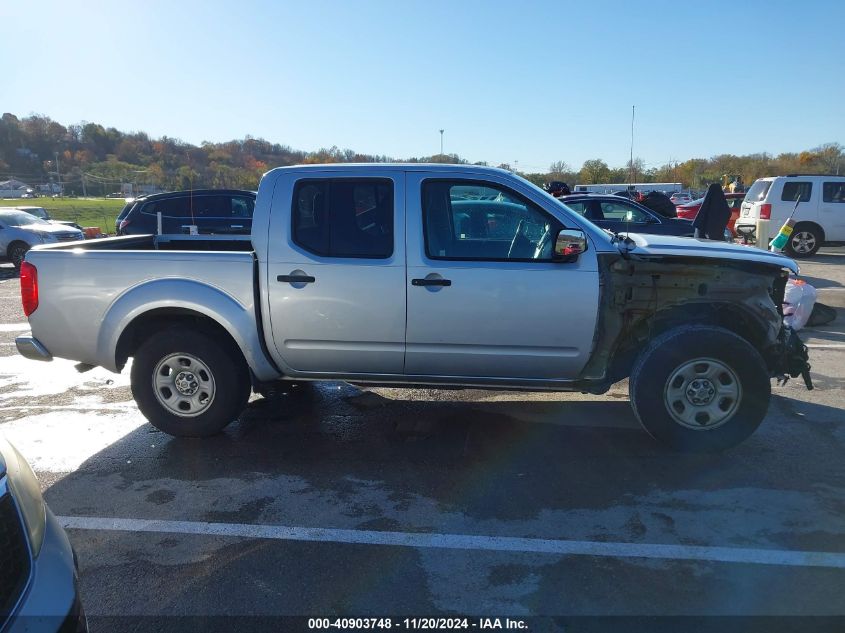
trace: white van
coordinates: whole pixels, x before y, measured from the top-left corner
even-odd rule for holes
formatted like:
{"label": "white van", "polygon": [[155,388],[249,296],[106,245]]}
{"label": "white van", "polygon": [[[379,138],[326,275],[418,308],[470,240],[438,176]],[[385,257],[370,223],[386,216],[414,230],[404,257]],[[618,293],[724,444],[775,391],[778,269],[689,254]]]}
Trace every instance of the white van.
{"label": "white van", "polygon": [[789,175],[757,179],[746,194],[736,226],[739,233],[742,227],[754,228],[757,219],[771,219],[771,235],[774,236],[793,211],[797,201],[798,205],[794,218],[797,222],[785,250],[792,258],[806,258],[815,254],[824,242],[845,242],[845,176],[805,175]]}

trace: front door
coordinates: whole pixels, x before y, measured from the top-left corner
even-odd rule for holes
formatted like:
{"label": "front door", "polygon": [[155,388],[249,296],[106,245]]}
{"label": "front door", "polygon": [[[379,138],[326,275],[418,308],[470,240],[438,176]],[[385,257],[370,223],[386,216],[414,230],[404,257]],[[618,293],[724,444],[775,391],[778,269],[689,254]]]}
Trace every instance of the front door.
{"label": "front door", "polygon": [[286,371],[293,374],[402,374],[404,358],[405,314],[404,173],[394,170],[368,173],[368,178],[343,177],[343,171],[318,171],[281,177],[275,188],[268,241],[268,267],[269,308],[274,348]]}
{"label": "front door", "polygon": [[597,260],[592,249],[570,264],[551,260],[553,236],[561,226],[559,220],[530,200],[489,176],[486,180],[435,178],[428,174],[409,171],[407,187],[408,233],[408,266],[406,288],[408,302],[405,374],[419,376],[565,380],[574,379],[586,363],[593,341],[599,295]]}

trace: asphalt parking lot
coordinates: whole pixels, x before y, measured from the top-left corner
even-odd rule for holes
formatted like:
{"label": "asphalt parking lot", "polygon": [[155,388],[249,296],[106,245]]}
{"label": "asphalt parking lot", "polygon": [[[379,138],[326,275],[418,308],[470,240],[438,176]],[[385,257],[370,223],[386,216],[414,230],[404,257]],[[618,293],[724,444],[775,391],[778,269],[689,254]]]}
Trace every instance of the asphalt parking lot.
{"label": "asphalt parking lot", "polygon": [[99,368],[79,375],[70,362],[36,363],[15,355],[14,336],[28,328],[19,303],[17,278],[9,265],[0,266],[0,430],[21,450],[39,475],[48,503],[69,529],[80,563],[82,596],[93,630],[107,630],[108,616],[210,615],[413,616],[448,614],[503,616],[596,615],[845,615],[845,292],[845,248],[829,248],[802,265],[802,277],[819,289],[819,300],[840,310],[835,323],[801,333],[810,350],[816,389],[808,393],[799,379],[775,388],[768,417],[756,434],[739,447],[720,455],[679,456],[659,447],[637,426],[622,383],[603,396],[355,388],[345,384],[327,384],[295,390],[269,401],[254,397],[243,417],[222,435],[205,440],[176,440],[149,426],[131,401],[127,372],[116,376]]}

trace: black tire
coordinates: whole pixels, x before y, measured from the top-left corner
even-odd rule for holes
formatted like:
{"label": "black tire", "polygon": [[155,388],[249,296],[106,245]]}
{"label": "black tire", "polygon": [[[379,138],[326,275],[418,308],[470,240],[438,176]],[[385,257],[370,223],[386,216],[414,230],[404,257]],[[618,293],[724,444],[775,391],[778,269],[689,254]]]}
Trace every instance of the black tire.
{"label": "black tire", "polygon": [[27,252],[30,248],[29,245],[22,242],[14,242],[7,248],[7,257],[12,263],[15,269],[19,270]]}
{"label": "black tire", "polygon": [[[754,347],[741,337],[723,328],[704,325],[686,325],[663,333],[650,342],[637,358],[629,380],[629,393],[634,412],[641,425],[653,437],[677,450],[688,452],[718,452],[739,444],[755,431],[766,415],[771,394],[770,377],[763,359]],[[678,372],[686,366],[694,376],[706,370],[715,372],[714,383],[704,379],[687,382]],[[700,387],[710,409],[693,404]],[[717,389],[736,390],[736,398],[719,396]],[[720,423],[708,413],[715,406],[717,415],[725,415]],[[693,416],[694,420],[678,421],[682,416]],[[684,397],[678,397],[680,391]]]}
{"label": "black tire", "polygon": [[[238,416],[244,408],[250,394],[249,371],[243,357],[229,345],[204,332],[176,327],[155,334],[143,343],[135,353],[131,371],[131,389],[139,409],[153,426],[171,435],[181,437],[203,437],[217,434]],[[186,385],[184,379],[179,388],[185,386],[187,392],[194,391],[190,396],[177,391],[176,380],[181,374],[177,374],[168,366],[158,367],[167,360],[168,365],[182,365],[189,380],[193,381],[193,370],[198,376],[204,376],[209,394],[205,393],[201,377]],[[195,410],[187,409],[185,414],[175,412],[173,404],[170,409],[162,401],[169,393],[171,398],[182,398],[178,405],[184,404],[194,396],[201,398],[206,395],[205,404],[198,404]],[[161,387],[153,386],[156,375],[164,382],[171,375],[175,384]]]}
{"label": "black tire", "polygon": [[816,254],[819,249],[822,245],[824,237],[818,226],[810,223],[797,223],[794,228],[790,236],[784,249],[790,257],[798,259],[809,258]]}

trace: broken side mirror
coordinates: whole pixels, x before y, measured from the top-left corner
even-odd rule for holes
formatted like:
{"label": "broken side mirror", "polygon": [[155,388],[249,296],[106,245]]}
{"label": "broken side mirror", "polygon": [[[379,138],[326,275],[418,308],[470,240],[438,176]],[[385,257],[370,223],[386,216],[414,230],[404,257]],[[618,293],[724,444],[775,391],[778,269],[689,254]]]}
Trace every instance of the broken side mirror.
{"label": "broken side mirror", "polygon": [[561,261],[574,261],[583,253],[587,250],[587,240],[586,235],[582,230],[576,229],[562,229],[557,234],[554,247],[554,259]]}

